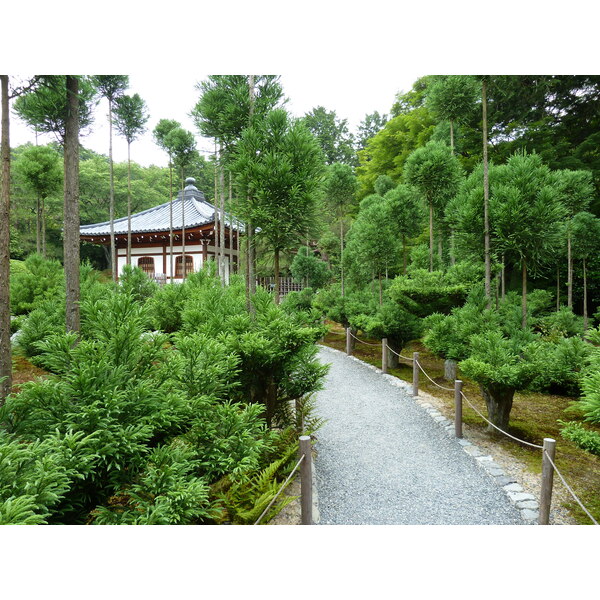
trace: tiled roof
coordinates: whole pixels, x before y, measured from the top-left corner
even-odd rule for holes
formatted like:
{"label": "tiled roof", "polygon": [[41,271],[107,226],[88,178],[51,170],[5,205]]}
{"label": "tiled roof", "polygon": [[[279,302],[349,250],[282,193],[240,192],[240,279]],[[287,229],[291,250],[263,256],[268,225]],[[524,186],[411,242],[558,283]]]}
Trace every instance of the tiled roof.
{"label": "tiled roof", "polygon": [[[186,229],[215,222],[215,207],[205,199],[204,194],[194,186],[195,180],[188,177],[184,190],[183,205]],[[162,231],[170,231],[170,202],[160,205],[132,215],[131,220],[131,233],[140,233]],[[89,236],[101,236],[110,235],[110,221],[80,226],[80,235]],[[177,196],[173,201],[172,207],[173,215],[173,229],[178,230],[182,228],[182,194],[180,190]],[[113,221],[115,235],[128,233],[128,220],[126,216]],[[225,223],[233,229],[243,230],[243,225],[225,212]]]}

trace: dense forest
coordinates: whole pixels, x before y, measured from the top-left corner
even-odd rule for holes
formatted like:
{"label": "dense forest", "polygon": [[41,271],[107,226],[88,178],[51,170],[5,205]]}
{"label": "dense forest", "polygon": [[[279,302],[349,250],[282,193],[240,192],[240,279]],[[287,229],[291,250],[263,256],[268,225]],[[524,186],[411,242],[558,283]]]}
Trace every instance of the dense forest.
{"label": "dense forest", "polygon": [[[14,457],[0,464],[0,523],[193,523],[250,522],[272,499],[276,482],[289,473],[297,424],[288,405],[301,402],[309,432],[319,426],[309,401],[326,373],[315,359],[315,343],[326,331],[325,320],[375,339],[385,338],[396,353],[416,339],[457,373],[479,385],[491,422],[508,430],[513,399],[519,390],[560,394],[574,399],[561,434],[591,454],[600,454],[600,258],[600,76],[425,76],[398,93],[387,114],[367,113],[355,133],[337,111],[319,105],[299,118],[290,115],[279,77],[271,75],[215,75],[197,84],[198,102],[190,108],[198,132],[185,131],[176,120],[161,119],[152,134],[165,154],[165,165],[143,167],[135,162],[135,141],[148,119],[142,98],[127,95],[127,76],[39,76],[23,88],[12,87],[3,75],[3,123],[16,117],[35,130],[55,133],[55,144],[11,147],[3,126],[3,206],[7,224],[2,291],[11,310],[2,317],[16,336],[13,353],[52,375],[10,389],[10,347],[3,347],[4,403],[0,415],[3,456]],[[78,224],[110,221],[167,202],[190,175],[218,211],[229,211],[244,223],[242,270],[226,287],[219,260],[179,284],[158,285],[130,266],[116,282],[114,247],[83,244],[75,257],[67,238],[78,241]],[[130,161],[113,163],[111,138],[106,156],[84,148],[78,137],[79,127],[93,126],[94,105],[99,96],[108,99],[115,131],[132,145]],[[292,277],[305,288],[281,298],[279,277]],[[196,149],[195,134],[214,142],[215,155],[203,156]],[[275,276],[272,293],[256,286],[259,276]],[[75,202],[78,222],[70,227],[66,218],[74,213],[67,201]],[[37,490],[25,488],[33,476]]]}

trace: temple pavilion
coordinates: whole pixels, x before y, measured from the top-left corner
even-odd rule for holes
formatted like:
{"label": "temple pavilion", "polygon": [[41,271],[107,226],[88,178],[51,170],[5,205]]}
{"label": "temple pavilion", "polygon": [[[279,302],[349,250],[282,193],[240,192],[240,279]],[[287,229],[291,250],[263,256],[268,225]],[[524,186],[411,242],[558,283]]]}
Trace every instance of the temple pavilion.
{"label": "temple pavilion", "polygon": [[[158,281],[181,281],[184,276],[184,255],[185,259],[185,275],[199,270],[208,259],[216,259],[217,251],[216,243],[217,213],[215,206],[207,201],[203,193],[195,187],[195,178],[188,177],[183,191],[179,191],[172,204],[173,256],[171,261],[170,242],[170,201],[131,216],[131,264],[139,267],[150,276]],[[237,272],[239,261],[239,237],[243,230],[243,224],[225,213],[225,252],[225,277],[228,282],[230,272]],[[122,273],[127,260],[128,217],[113,220],[117,261],[118,276]],[[96,244],[110,245],[110,221],[80,226],[80,240]]]}

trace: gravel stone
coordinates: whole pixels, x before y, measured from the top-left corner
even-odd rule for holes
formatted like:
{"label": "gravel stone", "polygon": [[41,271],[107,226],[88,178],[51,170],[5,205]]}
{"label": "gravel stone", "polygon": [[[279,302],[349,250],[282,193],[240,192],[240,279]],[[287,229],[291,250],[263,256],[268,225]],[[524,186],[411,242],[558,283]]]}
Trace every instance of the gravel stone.
{"label": "gravel stone", "polygon": [[516,492],[508,492],[508,495],[511,500],[516,503],[523,500],[535,500],[534,496],[528,493]]}
{"label": "gravel stone", "polygon": [[511,483],[509,484],[504,486],[504,490],[508,492],[523,492],[523,490],[522,486],[516,483]]}
{"label": "gravel stone", "polygon": [[461,445],[436,424],[406,390],[393,385],[360,362],[350,362],[344,353],[325,347],[320,347],[321,362],[332,364],[324,388],[316,395],[317,415],[327,421],[317,432],[315,468],[319,498],[320,524],[435,524],[444,525],[523,524],[521,512],[510,502],[505,493],[477,464],[464,450],[470,447]]}

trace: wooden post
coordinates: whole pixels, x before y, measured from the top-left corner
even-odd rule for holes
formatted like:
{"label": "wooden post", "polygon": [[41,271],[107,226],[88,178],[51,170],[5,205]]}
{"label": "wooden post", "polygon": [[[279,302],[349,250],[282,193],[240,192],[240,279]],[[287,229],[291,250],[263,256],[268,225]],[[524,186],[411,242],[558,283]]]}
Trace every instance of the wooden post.
{"label": "wooden post", "polygon": [[417,352],[413,352],[413,396],[418,396],[419,388],[419,369],[418,365],[419,353]]}
{"label": "wooden post", "polygon": [[538,523],[541,525],[548,525],[552,494],[553,478],[554,469],[547,456],[554,462],[555,458],[555,447],[556,443],[554,439],[548,438],[544,438],[543,443],[542,478],[542,483],[540,497],[540,506]]}
{"label": "wooden post", "polygon": [[455,380],[455,438],[463,438],[462,429],[462,395],[461,395],[463,383],[461,380]]}
{"label": "wooden post", "polygon": [[347,355],[351,355],[351,338],[350,327],[346,327],[346,353]]}
{"label": "wooden post", "polygon": [[301,486],[301,507],[302,525],[312,525],[312,467],[311,440],[310,436],[300,436],[299,440],[300,450],[300,455],[305,457],[300,466]]}
{"label": "wooden post", "polygon": [[382,371],[385,375],[387,372],[387,360],[388,356],[387,345],[387,338],[382,338]]}
{"label": "wooden post", "polygon": [[304,426],[303,417],[301,408],[300,404],[301,402],[299,398],[295,398],[295,411],[296,429],[299,434],[302,434]]}

